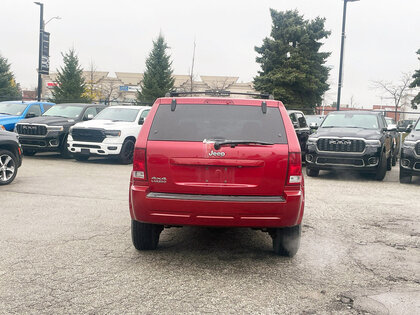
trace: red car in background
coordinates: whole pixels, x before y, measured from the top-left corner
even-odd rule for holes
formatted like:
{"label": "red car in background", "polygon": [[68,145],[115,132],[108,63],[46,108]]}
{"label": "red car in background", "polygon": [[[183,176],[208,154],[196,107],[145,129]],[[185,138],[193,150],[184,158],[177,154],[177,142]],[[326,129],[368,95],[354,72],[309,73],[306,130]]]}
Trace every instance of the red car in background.
{"label": "red car in background", "polygon": [[242,227],[255,228],[269,233],[273,240],[273,250],[278,255],[295,256],[299,246],[301,231],[301,223],[304,210],[304,183],[301,166],[301,149],[293,126],[283,104],[279,101],[264,99],[244,99],[205,97],[167,97],[156,100],[142,128],[136,143],[130,184],[129,201],[132,224],[131,228],[133,245],[139,250],[149,250],[157,248],[160,233],[166,227],[177,226]]}

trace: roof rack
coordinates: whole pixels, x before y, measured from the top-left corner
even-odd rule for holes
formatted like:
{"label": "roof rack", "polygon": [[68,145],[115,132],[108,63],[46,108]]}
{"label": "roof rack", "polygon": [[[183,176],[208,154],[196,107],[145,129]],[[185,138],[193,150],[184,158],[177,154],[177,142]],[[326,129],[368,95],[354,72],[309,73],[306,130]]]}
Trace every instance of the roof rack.
{"label": "roof rack", "polygon": [[171,91],[164,96],[169,97],[177,97],[183,95],[199,95],[201,94],[213,96],[221,96],[219,97],[234,95],[241,95],[252,96],[257,97],[263,99],[274,99],[273,95],[266,93],[255,93],[237,92],[233,92],[225,90],[207,90],[203,91],[195,91],[185,92]]}

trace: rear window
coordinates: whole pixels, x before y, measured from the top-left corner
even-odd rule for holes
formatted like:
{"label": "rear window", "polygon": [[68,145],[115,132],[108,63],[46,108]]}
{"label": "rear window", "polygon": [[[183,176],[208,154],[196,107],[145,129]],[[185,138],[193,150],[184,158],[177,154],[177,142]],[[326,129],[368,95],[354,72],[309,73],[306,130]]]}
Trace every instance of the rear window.
{"label": "rear window", "polygon": [[260,106],[217,105],[209,105],[177,104],[175,111],[171,111],[170,105],[160,105],[157,111],[152,124],[149,135],[149,140],[165,141],[184,141],[201,142],[204,140],[214,140],[218,139],[227,140],[239,140],[262,141],[270,142],[280,144],[286,144],[287,140],[284,125],[278,108],[267,107],[267,113],[263,114]]}

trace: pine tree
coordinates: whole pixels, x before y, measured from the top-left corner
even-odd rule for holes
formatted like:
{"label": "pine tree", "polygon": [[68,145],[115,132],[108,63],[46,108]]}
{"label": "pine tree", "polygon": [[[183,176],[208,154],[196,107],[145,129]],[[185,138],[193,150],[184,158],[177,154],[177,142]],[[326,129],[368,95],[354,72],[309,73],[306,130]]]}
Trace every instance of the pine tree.
{"label": "pine tree", "polygon": [[8,62],[8,60],[0,55],[0,101],[13,100],[19,100],[22,98],[21,93],[19,86],[16,82],[13,74],[10,69],[10,65]]}
{"label": "pine tree", "polygon": [[57,86],[54,87],[52,93],[53,96],[51,100],[56,103],[71,103],[90,102],[90,99],[85,95],[84,95],[86,87],[85,81],[83,75],[83,70],[79,64],[79,60],[76,54],[74,49],[70,49],[68,53],[62,54],[63,58],[64,66],[57,70],[57,78],[56,80]]}
{"label": "pine tree", "polygon": [[323,94],[330,88],[327,82],[330,69],[324,65],[330,54],[329,52],[318,52],[322,45],[322,40],[331,34],[324,29],[325,19],[318,17],[310,21],[305,19],[295,10],[280,12],[270,9],[273,26],[270,37],[265,38],[261,47],[254,47],[259,56],[255,60],[260,64],[262,69],[254,79],[254,85],[256,90],[273,94],[275,98],[283,101],[288,108],[309,109],[321,104]]}
{"label": "pine tree", "polygon": [[[409,87],[412,88],[420,87],[420,70],[416,70],[412,77],[414,79],[411,83]],[[417,109],[418,105],[420,105],[420,91],[414,98],[411,102],[413,108],[416,109]],[[419,55],[418,59],[420,60],[420,49],[416,52],[418,56]]]}
{"label": "pine tree", "polygon": [[143,80],[140,87],[141,89],[137,94],[137,101],[140,103],[153,103],[157,98],[165,96],[166,93],[173,89],[174,84],[174,80],[172,76],[173,71],[171,67],[172,63],[170,60],[170,56],[166,54],[166,50],[168,47],[162,35],[160,34],[156,41],[153,41],[153,47],[146,61],[146,71],[145,69]]}

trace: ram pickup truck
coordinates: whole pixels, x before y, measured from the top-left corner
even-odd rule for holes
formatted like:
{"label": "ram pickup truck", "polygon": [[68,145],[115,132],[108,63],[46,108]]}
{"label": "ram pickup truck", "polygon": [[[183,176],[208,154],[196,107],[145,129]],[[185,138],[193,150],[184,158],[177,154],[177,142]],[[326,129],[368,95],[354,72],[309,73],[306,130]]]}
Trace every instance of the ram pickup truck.
{"label": "ram pickup truck", "polygon": [[412,179],[412,176],[420,176],[420,119],[418,119],[410,133],[409,133],[405,139],[401,150],[400,169],[400,183],[410,183]]}
{"label": "ram pickup truck", "polygon": [[67,148],[67,140],[70,127],[78,122],[92,119],[99,112],[107,106],[102,105],[93,104],[58,104],[46,111],[42,116],[23,120],[16,124],[15,130],[19,135],[19,139],[22,146],[24,155],[33,155],[38,152],[60,152],[63,157],[70,157],[71,155]]}
{"label": "ram pickup truck", "polygon": [[105,109],[92,120],[78,123],[71,128],[68,140],[68,149],[73,155],[75,159],[80,161],[87,160],[92,156],[99,156],[117,158],[123,164],[128,164],[132,163],[134,146],[138,135],[146,117],[149,112],[151,107],[147,106],[113,106]]}
{"label": "ram pickup truck", "polygon": [[15,127],[15,124],[23,119],[41,116],[42,114],[54,105],[55,103],[26,101],[27,102],[17,101],[6,101],[4,102],[0,102],[0,129],[9,131],[13,131]]}
{"label": "ram pickup truck", "polygon": [[380,181],[384,179],[386,172],[392,168],[392,137],[389,132],[396,130],[395,126],[388,127],[383,114],[379,112],[365,111],[339,111],[328,114],[315,134],[313,134],[308,138],[306,154],[306,172],[308,176],[318,176],[320,170],[345,169],[371,173],[375,174],[375,178]]}

